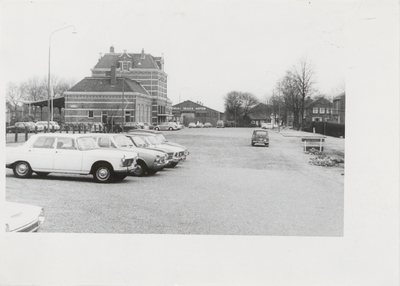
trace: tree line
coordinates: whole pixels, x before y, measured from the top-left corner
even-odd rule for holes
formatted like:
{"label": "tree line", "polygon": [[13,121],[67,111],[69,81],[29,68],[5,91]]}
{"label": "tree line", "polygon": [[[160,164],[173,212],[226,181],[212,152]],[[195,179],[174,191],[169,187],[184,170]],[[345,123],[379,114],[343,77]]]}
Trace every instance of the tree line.
{"label": "tree line", "polygon": [[[45,100],[49,99],[49,92],[53,98],[56,98],[62,96],[64,92],[70,89],[75,83],[70,80],[61,79],[55,76],[51,78],[49,91],[48,80],[46,77],[41,78],[37,77],[33,77],[21,83],[12,82],[8,82],[6,86],[6,109],[12,111],[17,114],[18,109],[22,106],[24,110],[24,114],[28,114],[28,106],[22,103],[27,102]],[[32,114],[29,119],[27,115],[23,116],[19,115],[13,121],[21,121],[32,120],[37,117],[38,110],[33,105],[32,110]]]}
{"label": "tree line", "polygon": [[[327,97],[315,90],[316,76],[312,61],[306,58],[302,58],[296,65],[286,71],[284,76],[278,79],[276,85],[272,91],[272,95],[265,97],[266,109],[266,114],[275,116],[276,122],[280,121],[284,124],[287,124],[286,119],[289,114],[293,117],[293,128],[300,129],[304,127],[303,117],[306,99],[313,97]],[[251,124],[251,120],[249,116],[252,107],[261,102],[254,94],[243,92],[233,91],[224,96],[225,112],[225,116],[228,121],[232,120],[241,125],[247,126]],[[337,89],[344,91],[344,84]]]}

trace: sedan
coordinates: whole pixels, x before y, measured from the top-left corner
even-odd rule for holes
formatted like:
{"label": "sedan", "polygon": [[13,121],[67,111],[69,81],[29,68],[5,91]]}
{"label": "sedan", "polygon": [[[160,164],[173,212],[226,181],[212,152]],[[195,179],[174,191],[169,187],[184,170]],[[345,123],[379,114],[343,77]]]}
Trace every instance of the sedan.
{"label": "sedan", "polygon": [[65,134],[47,133],[32,135],[22,146],[14,147],[6,147],[6,168],[12,169],[15,176],[19,178],[29,178],[34,171],[39,177],[44,177],[51,173],[65,173],[87,175],[91,174],[96,182],[101,183],[105,183],[123,180],[130,172],[136,168],[136,163],[137,153],[115,150],[106,152],[99,147],[95,141],[90,135],[80,134]]}
{"label": "sedan", "polygon": [[178,163],[184,159],[185,149],[173,146],[169,146],[165,144],[163,144],[152,135],[150,134],[125,134],[134,143],[136,147],[145,148],[164,152],[168,154],[168,158],[169,164],[165,167],[170,168],[174,168]]}
{"label": "sedan", "polygon": [[267,147],[269,147],[269,140],[268,131],[267,131],[263,129],[257,129],[253,131],[253,132],[251,140],[251,145],[253,146],[256,144],[261,144]]}
{"label": "sedan", "polygon": [[164,122],[164,123],[157,125],[154,128],[154,130],[163,131],[168,131],[179,130],[179,129],[176,123],[172,122]]}
{"label": "sedan", "polygon": [[8,133],[21,133],[26,131],[26,129],[29,133],[29,127],[23,122],[16,122],[14,125],[10,126],[9,125],[6,129]]}
{"label": "sedan", "polygon": [[136,176],[153,175],[160,171],[166,167],[168,163],[168,155],[167,153],[154,150],[139,148],[134,145],[125,135],[119,134],[99,134],[94,136],[95,140],[101,148],[106,148],[117,149],[130,152],[134,152],[138,154],[137,162],[137,166],[133,172],[133,175]]}
{"label": "sedan", "polygon": [[190,124],[189,122],[188,128],[196,128],[196,123],[192,122]]}
{"label": "sedan", "polygon": [[42,207],[25,204],[9,202],[5,202],[5,213],[6,217],[5,222],[5,232],[37,232],[41,225],[44,221],[44,210]]}

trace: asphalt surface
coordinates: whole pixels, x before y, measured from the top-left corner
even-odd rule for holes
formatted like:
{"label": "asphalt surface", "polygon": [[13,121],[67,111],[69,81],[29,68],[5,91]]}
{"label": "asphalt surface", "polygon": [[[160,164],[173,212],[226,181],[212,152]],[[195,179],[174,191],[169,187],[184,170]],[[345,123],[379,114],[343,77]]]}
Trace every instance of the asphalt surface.
{"label": "asphalt surface", "polygon": [[[252,130],[247,128],[201,129],[186,129],[164,133],[170,140],[187,146],[190,152],[188,159],[173,169],[166,169],[150,177],[128,177],[120,183],[108,184],[95,184],[91,176],[82,176],[62,174],[51,174],[43,180],[34,174],[31,179],[18,179],[13,176],[12,170],[6,169],[6,200],[37,205],[45,207],[46,219],[39,232],[64,233],[97,233],[239,235],[314,236],[343,236],[344,180],[344,163],[331,167],[314,166],[309,164],[310,155],[304,153],[299,131],[284,131],[280,133],[270,130],[270,147],[252,147],[250,141]],[[327,138],[325,144],[326,152],[344,155],[344,139]]]}

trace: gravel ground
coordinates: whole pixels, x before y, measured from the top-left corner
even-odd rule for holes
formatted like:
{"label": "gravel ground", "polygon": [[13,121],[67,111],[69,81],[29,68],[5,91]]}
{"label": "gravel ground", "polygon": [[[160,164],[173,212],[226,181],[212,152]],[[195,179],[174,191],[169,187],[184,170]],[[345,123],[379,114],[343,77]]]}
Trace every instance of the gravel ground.
{"label": "gravel ground", "polygon": [[18,179],[14,177],[11,170],[6,169],[6,200],[43,206],[46,211],[46,220],[40,231],[45,232],[78,233],[203,234],[218,235],[269,235],[292,236],[343,236],[344,164],[333,167],[312,166],[308,163],[310,156],[302,152],[302,142],[297,136],[285,136],[270,130],[270,147],[251,147],[250,142],[252,129],[241,128],[209,129],[186,129],[174,132],[164,132],[170,140],[187,146],[191,153],[186,161],[181,163],[174,169],[166,169],[150,177],[129,177],[120,183],[103,185],[94,183],[91,176],[79,176],[63,174],[50,174],[45,180],[34,176],[29,179]]}

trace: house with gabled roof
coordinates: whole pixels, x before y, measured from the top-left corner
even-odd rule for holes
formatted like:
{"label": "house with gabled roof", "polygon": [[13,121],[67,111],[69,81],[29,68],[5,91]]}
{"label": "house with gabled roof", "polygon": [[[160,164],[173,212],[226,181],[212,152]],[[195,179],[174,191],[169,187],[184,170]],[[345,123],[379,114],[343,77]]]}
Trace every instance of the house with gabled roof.
{"label": "house with gabled roof", "polygon": [[330,122],[332,119],[332,102],[327,99],[323,97],[318,97],[320,98],[313,99],[307,98],[305,102],[304,109],[304,126],[310,126],[312,121],[321,121]]}
{"label": "house with gabled roof", "polygon": [[345,124],[345,108],[346,104],[345,103],[345,99],[346,97],[345,92],[344,92],[339,95],[333,98],[333,106],[332,110],[333,120],[332,120],[334,123]]}

